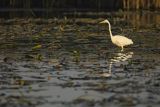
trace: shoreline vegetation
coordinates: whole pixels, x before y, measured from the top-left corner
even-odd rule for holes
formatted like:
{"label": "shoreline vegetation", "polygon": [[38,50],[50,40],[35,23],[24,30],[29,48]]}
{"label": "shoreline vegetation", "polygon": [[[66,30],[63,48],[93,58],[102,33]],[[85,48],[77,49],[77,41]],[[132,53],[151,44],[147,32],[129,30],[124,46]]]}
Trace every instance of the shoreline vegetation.
{"label": "shoreline vegetation", "polygon": [[34,24],[47,24],[45,25],[60,23],[58,24],[62,24],[62,25],[67,23],[70,24],[86,24],[97,25],[100,21],[105,19],[106,17],[114,23],[124,23],[124,21],[126,21],[125,25],[128,24],[134,27],[134,28],[138,28],[142,27],[142,28],[150,26],[150,27],[157,26],[158,30],[159,29],[160,21],[160,12],[156,12],[146,11],[141,12],[137,11],[138,12],[132,12],[127,11],[123,12],[105,12],[97,13],[100,15],[96,15],[98,14],[92,12],[84,13],[77,13],[75,18],[72,13],[67,13],[63,15],[65,17],[50,17],[46,18],[42,17],[18,17],[4,18],[0,17],[0,25],[12,25],[10,24],[21,25],[28,24],[32,22]]}
{"label": "shoreline vegetation", "polygon": [[62,9],[66,8],[69,9],[73,9],[77,10],[82,9],[86,10],[87,9],[96,9],[100,11],[107,10],[120,10],[118,9],[127,10],[137,10],[141,9],[150,10],[160,9],[160,0],[93,0],[95,1],[91,0],[1,0],[0,8],[3,9],[35,9],[35,8],[51,10],[58,9]]}
{"label": "shoreline vegetation", "polygon": [[0,7],[0,17],[3,18],[23,17],[33,17],[37,18],[41,17],[44,18],[63,17],[68,15],[71,17],[77,17],[81,16],[85,17],[90,16],[95,17],[100,16],[104,16],[106,12],[120,12],[137,11],[141,12],[143,11],[147,11],[158,12],[160,9],[160,0],[93,0],[95,1],[91,0],[1,0]]}
{"label": "shoreline vegetation", "polygon": [[[91,12],[82,13],[84,12],[71,13],[73,12],[69,13],[67,12],[62,14],[60,17],[55,16],[51,14],[49,17],[29,17],[31,16],[23,17],[28,12],[21,12],[20,16],[17,16],[17,12],[9,12],[12,14],[8,14],[11,16],[6,18],[5,18],[2,16],[0,16],[0,24],[6,24],[19,23],[24,22],[22,23],[27,23],[31,21],[34,23],[48,24],[51,23],[63,23],[63,21],[67,21],[64,23],[81,23],[96,24],[100,21],[106,18],[106,17],[109,19],[113,19],[113,22],[122,22],[125,20],[133,26],[137,28],[138,27],[145,25],[146,27],[146,24],[150,25],[159,26],[160,24],[160,12],[144,11],[142,12],[138,11],[134,12],[128,11],[125,11],[121,12],[101,12],[97,13]],[[94,22],[89,20],[92,19],[96,19]],[[79,22],[77,19],[84,19]],[[47,21],[48,19],[49,21],[49,22]],[[60,20],[59,21],[59,22],[56,21]],[[43,15],[45,15],[44,13]],[[98,21],[97,20],[98,18]]]}

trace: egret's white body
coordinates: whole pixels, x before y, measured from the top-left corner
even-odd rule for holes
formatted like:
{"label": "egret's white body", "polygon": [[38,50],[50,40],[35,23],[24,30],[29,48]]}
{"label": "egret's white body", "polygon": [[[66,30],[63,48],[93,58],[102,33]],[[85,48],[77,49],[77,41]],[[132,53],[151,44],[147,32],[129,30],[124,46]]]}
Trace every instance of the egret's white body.
{"label": "egret's white body", "polygon": [[108,23],[109,25],[109,31],[112,43],[120,47],[121,47],[121,51],[123,51],[123,47],[129,45],[133,44],[133,41],[130,39],[124,36],[118,35],[113,36],[111,31],[111,27],[110,23],[107,19],[99,23]]}

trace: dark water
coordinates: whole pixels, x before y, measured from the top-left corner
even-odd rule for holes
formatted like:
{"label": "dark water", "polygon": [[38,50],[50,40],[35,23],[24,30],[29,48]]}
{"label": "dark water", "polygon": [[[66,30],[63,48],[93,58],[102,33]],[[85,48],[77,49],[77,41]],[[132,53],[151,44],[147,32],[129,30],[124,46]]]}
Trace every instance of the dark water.
{"label": "dark water", "polygon": [[[124,48],[124,52],[121,52],[119,48],[112,44],[110,39],[107,25],[101,25],[97,23],[105,19],[103,18],[72,18],[56,19],[58,18],[50,19],[6,19],[1,19],[0,24],[0,83],[0,106],[7,107],[55,107],[120,107],[128,106],[141,107],[151,106],[155,107],[159,107],[160,103],[160,42],[160,26],[159,22],[160,18],[159,13],[147,13],[145,17],[139,13],[127,14],[107,13],[108,18],[111,22],[113,34],[121,34],[133,40],[135,44]],[[109,14],[113,16],[109,18]]]}

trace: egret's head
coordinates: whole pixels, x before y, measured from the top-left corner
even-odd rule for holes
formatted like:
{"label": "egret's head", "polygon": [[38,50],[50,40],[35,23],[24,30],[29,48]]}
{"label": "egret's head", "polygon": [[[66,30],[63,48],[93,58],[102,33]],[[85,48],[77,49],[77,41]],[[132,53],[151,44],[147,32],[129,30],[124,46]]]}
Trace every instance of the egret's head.
{"label": "egret's head", "polygon": [[109,21],[107,19],[101,22],[99,23],[109,23]]}

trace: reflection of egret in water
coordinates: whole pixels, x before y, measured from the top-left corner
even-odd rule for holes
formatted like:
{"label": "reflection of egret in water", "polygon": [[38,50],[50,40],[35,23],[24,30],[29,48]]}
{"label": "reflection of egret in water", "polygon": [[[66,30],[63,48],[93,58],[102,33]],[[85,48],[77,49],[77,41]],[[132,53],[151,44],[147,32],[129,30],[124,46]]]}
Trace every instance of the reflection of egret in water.
{"label": "reflection of egret in water", "polygon": [[132,58],[133,52],[129,52],[125,53],[116,53],[116,54],[111,60],[112,64],[114,61],[115,63],[120,62],[126,61],[131,58]]}
{"label": "reflection of egret in water", "polygon": [[132,58],[132,55],[135,53],[131,52],[126,52],[128,53],[115,53],[113,57],[114,58],[111,58],[109,63],[108,72],[104,72],[100,75],[106,77],[110,77],[112,74],[112,66],[113,64],[117,64],[122,62],[124,65],[124,61],[125,62]]}

